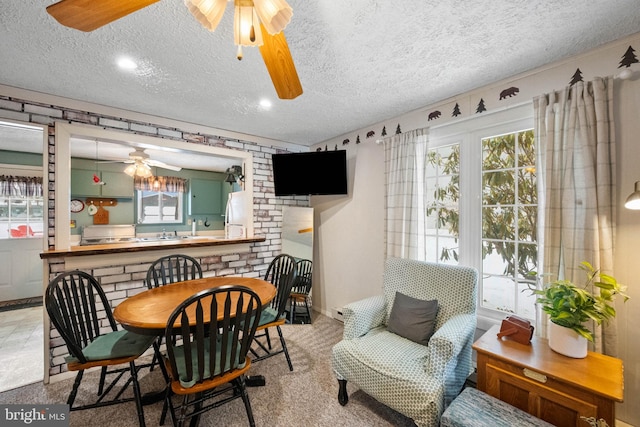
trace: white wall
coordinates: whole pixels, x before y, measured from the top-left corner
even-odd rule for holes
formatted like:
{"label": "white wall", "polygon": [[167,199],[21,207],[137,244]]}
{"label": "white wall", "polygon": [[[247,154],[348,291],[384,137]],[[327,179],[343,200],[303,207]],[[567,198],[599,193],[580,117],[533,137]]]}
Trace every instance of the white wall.
{"label": "white wall", "polygon": [[[314,263],[314,308],[330,316],[331,309],[380,292],[384,257],[384,176],[383,147],[375,144],[384,126],[388,135],[395,133],[397,124],[404,131],[422,127],[435,127],[450,122],[473,119],[480,97],[484,100],[487,110],[482,116],[531,101],[535,96],[566,87],[577,68],[581,69],[584,82],[596,76],[616,75],[620,71],[617,67],[628,46],[632,46],[640,57],[640,33],[583,54],[461,95],[353,132],[317,145],[347,150],[350,184],[348,197],[311,197],[311,206],[315,208],[315,224],[317,228]],[[636,72],[630,80],[615,79],[615,105],[617,152],[618,221],[614,275],[627,286],[631,300],[624,305],[618,303],[619,355],[624,361],[625,389],[625,403],[617,405],[617,418],[632,425],[640,426],[640,406],[636,404],[640,389],[640,328],[632,326],[640,324],[640,277],[635,271],[636,256],[640,251],[640,211],[629,211],[623,208],[624,199],[632,192],[634,182],[640,179],[640,64],[635,64],[630,68]],[[512,86],[520,88],[516,96],[499,100],[500,91]],[[457,102],[463,114],[455,119],[450,116]],[[436,110],[441,112],[440,118],[429,121],[428,114]],[[375,137],[366,138],[366,133],[375,131]],[[348,138],[350,142],[343,146],[343,140]],[[354,144],[359,136],[361,144]]]}

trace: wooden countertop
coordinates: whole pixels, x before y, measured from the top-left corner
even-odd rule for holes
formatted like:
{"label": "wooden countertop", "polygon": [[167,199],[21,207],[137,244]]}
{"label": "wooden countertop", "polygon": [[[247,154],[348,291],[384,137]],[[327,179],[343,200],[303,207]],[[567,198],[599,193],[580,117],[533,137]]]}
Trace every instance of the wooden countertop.
{"label": "wooden countertop", "polygon": [[248,243],[262,242],[267,239],[263,236],[257,236],[253,237],[232,239],[200,237],[196,239],[179,239],[175,240],[123,243],[105,244],[101,245],[73,246],[68,249],[47,250],[40,254],[41,259],[59,257],[68,257],[122,253],[126,253],[167,249],[188,248],[210,246],[217,246]]}

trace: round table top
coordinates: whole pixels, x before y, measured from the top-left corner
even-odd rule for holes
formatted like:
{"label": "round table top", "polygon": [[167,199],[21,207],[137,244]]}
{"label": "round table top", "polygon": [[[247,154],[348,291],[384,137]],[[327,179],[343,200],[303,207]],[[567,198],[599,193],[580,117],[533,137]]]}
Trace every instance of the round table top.
{"label": "round table top", "polygon": [[189,297],[201,291],[226,285],[239,285],[247,287],[255,292],[264,306],[274,299],[277,289],[270,283],[261,279],[241,277],[226,276],[224,277],[212,277],[179,282],[147,290],[128,298],[115,307],[113,314],[115,319],[127,330],[142,334],[153,335],[163,334],[169,317],[178,305]]}

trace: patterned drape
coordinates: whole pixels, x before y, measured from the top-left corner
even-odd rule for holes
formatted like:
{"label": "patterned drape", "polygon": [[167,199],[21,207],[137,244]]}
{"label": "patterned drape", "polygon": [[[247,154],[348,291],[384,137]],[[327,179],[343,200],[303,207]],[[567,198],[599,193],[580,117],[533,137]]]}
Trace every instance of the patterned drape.
{"label": "patterned drape", "polygon": [[134,179],[134,187],[136,190],[149,191],[176,192],[185,193],[187,185],[186,184],[187,180],[183,178],[167,176],[153,176],[148,178],[136,177]]}
{"label": "patterned drape", "polygon": [[0,177],[0,196],[35,197],[43,197],[43,192],[42,185],[43,179],[39,177],[10,176],[2,175]]}
{"label": "patterned drape", "polygon": [[385,158],[386,216],[386,257],[398,257],[419,260],[426,260],[426,190],[425,186],[426,160],[428,137],[428,129],[424,128],[406,132],[384,139]]}
{"label": "patterned drape", "polygon": [[[613,275],[613,260],[616,210],[615,201],[615,145],[613,103],[613,77],[604,79],[596,78],[591,82],[579,82],[561,91],[542,95],[534,99],[535,117],[535,132],[538,144],[540,176],[543,181],[541,186],[544,196],[540,194],[542,220],[539,238],[542,254],[544,272],[550,274],[548,280],[563,279],[570,280],[577,284],[583,284],[585,280],[584,272],[577,268],[581,261],[588,261],[596,268]],[[598,329],[594,323],[591,328],[595,333],[595,351],[613,355],[617,352],[616,324],[613,318],[606,326]],[[548,317],[538,309],[537,330],[545,337]]]}

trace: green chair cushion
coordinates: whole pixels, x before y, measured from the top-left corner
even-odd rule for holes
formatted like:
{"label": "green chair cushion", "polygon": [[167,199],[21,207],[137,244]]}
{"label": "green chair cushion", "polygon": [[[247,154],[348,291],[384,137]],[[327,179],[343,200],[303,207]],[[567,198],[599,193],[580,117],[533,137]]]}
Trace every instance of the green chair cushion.
{"label": "green chair cushion", "polygon": [[[236,368],[243,368],[245,365],[245,358],[239,363],[240,344],[237,345],[236,353],[235,357],[231,357],[232,346],[230,341],[227,347],[227,355],[224,370],[221,369],[220,363],[222,351],[221,340],[216,347],[215,362],[215,370],[212,376],[209,368],[210,352],[210,343],[208,339],[204,343],[205,358],[204,356],[205,366],[203,379],[208,379]],[[185,360],[186,360],[184,346],[179,346],[174,349],[174,355],[178,372],[179,381],[182,386],[186,388],[192,387],[201,380],[198,374],[198,363],[196,343],[191,343],[191,355],[193,370],[193,379],[188,378]]]}
{"label": "green chair cushion", "polygon": [[[277,314],[278,314],[277,310],[271,307],[263,307],[260,318],[259,325],[260,326],[273,322],[277,320]],[[285,315],[284,314],[280,317],[284,317]]]}
{"label": "green chair cushion", "polygon": [[[88,361],[95,361],[125,357],[138,356],[145,352],[152,344],[156,337],[138,334],[124,330],[119,330],[102,335],[98,337],[84,348],[83,347],[82,353]],[[68,355],[65,359],[67,363],[79,362],[78,358]]]}

